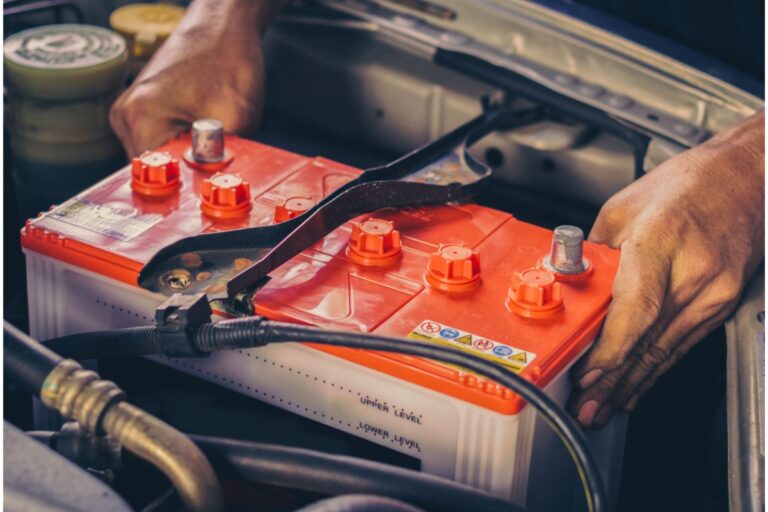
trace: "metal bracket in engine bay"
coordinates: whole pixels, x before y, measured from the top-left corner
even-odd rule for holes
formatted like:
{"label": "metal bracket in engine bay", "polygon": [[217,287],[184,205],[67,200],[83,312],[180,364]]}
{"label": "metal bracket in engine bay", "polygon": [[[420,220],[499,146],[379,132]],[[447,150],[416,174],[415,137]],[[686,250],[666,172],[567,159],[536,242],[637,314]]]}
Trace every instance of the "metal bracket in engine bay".
{"label": "metal bracket in engine bay", "polygon": [[[506,51],[459,31],[445,29],[421,18],[385,7],[372,0],[314,0],[316,4],[369,24],[382,33],[426,47],[435,63],[530,99],[544,106],[553,108],[617,135],[637,147],[636,137],[617,131],[617,125],[624,124],[629,131],[660,136],[687,147],[698,145],[710,136],[708,132],[690,123],[653,108],[636,99],[606,88],[596,83],[591,83]],[[298,22],[312,23],[309,18],[300,18]]]}

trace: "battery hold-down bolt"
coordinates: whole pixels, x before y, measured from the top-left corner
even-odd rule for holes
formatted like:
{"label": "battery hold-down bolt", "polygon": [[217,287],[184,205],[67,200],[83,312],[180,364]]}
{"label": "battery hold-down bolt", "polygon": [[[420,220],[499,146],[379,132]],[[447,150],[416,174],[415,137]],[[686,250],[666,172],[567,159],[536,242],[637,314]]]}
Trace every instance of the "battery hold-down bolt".
{"label": "battery hold-down bolt", "polygon": [[275,207],[274,216],[274,220],[277,224],[294,218],[302,214],[312,208],[316,204],[309,197],[290,197],[281,204]]}
{"label": "battery hold-down bolt", "polygon": [[401,256],[401,241],[399,231],[395,230],[393,222],[374,218],[370,218],[360,223],[354,223],[348,247],[347,254],[351,261],[364,266],[385,267],[394,264]]}
{"label": "battery hold-down bolt", "polygon": [[479,254],[462,244],[447,244],[440,246],[437,252],[432,254],[429,259],[425,279],[430,286],[444,292],[465,293],[474,290],[480,283],[481,278]]}
{"label": "battery hold-down bolt", "polygon": [[131,189],[140,195],[152,197],[162,197],[175,193],[181,185],[178,160],[172,158],[172,154],[165,152],[147,151],[140,156],[132,159],[131,166]]}
{"label": "battery hold-down bolt", "polygon": [[562,284],[557,281],[553,273],[543,269],[531,268],[519,273],[514,274],[508,291],[507,305],[509,309],[521,316],[536,319],[549,317],[559,312],[563,307],[563,295]]}
{"label": "battery hold-down bolt", "polygon": [[556,274],[559,280],[572,280],[587,276],[591,271],[589,260],[583,257],[584,234],[579,227],[568,225],[562,225],[555,228],[553,234],[550,252],[541,262],[543,268]]}
{"label": "battery hold-down bolt", "polygon": [[252,208],[250,185],[239,174],[218,173],[203,181],[200,189],[201,203],[200,207],[205,215],[216,219],[236,219],[246,216]]}

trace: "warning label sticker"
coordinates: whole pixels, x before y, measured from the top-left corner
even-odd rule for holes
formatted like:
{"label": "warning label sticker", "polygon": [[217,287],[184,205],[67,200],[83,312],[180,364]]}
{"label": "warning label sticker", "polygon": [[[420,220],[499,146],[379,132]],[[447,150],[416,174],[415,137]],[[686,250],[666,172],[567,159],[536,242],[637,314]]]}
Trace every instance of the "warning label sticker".
{"label": "warning label sticker", "polygon": [[534,353],[522,350],[497,341],[493,340],[430,320],[425,320],[409,333],[407,337],[413,339],[432,342],[456,348],[498,363],[519,373],[536,357]]}
{"label": "warning label sticker", "polygon": [[65,203],[48,214],[50,218],[121,241],[129,241],[148,229],[163,218],[158,214],[149,214],[139,215],[132,207],[122,207],[96,204],[80,198],[75,198]]}

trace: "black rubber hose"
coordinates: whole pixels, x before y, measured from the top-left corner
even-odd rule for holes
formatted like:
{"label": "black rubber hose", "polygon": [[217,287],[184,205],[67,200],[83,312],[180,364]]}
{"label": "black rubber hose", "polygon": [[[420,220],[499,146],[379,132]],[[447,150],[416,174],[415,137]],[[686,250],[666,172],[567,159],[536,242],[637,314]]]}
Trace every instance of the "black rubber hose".
{"label": "black rubber hose", "polygon": [[423,357],[460,366],[482,375],[511,389],[539,411],[542,417],[558,435],[568,450],[576,466],[585,491],[588,510],[602,512],[606,506],[603,484],[594,456],[588,446],[587,439],[571,417],[564,412],[555,402],[540,389],[504,367],[458,350],[414,341],[368,334],[343,331],[330,331],[313,327],[271,321],[263,325],[265,340],[257,340],[264,343],[299,341],[329,345],[400,353]]}
{"label": "black rubber hose", "polygon": [[404,502],[385,497],[372,495],[358,494],[338,496],[321,500],[296,510],[296,512],[424,512],[423,510],[412,506]]}
{"label": "black rubber hose", "polygon": [[4,320],[4,369],[6,377],[26,391],[36,395],[40,394],[43,383],[48,375],[63,358],[54,352],[48,349],[9,323]]}
{"label": "black rubber hose", "polygon": [[354,457],[335,455],[305,449],[189,434],[190,438],[198,445],[218,472],[222,472],[240,480],[255,483],[260,483],[333,495],[356,494],[373,494],[395,498],[429,510],[437,510],[449,512],[463,512],[469,510],[481,510],[491,512],[520,512],[524,509],[510,502],[469,486],[431,475]]}
{"label": "black rubber hose", "polygon": [[79,360],[97,358],[152,355],[161,353],[161,332],[155,326],[146,326],[106,331],[101,331],[65,336],[42,342],[49,349],[64,357]]}

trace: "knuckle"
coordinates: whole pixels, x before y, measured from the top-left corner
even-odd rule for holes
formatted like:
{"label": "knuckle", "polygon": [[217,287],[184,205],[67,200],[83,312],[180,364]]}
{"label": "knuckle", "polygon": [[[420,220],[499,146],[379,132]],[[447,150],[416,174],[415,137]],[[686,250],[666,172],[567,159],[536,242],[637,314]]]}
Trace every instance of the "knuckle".
{"label": "knuckle", "polygon": [[742,289],[742,279],[730,273],[723,274],[719,288],[722,295],[729,302],[739,297]]}
{"label": "knuckle", "polygon": [[635,301],[636,314],[641,315],[646,318],[656,318],[660,314],[662,305],[662,299],[657,294],[651,293],[647,290],[638,291]]}
{"label": "knuckle", "polygon": [[121,108],[121,114],[123,118],[129,125],[142,118],[146,109],[144,107],[141,100],[134,99],[130,99],[123,104]]}
{"label": "knuckle", "polygon": [[670,352],[669,357],[664,365],[665,368],[670,367],[680,361],[688,352],[688,348],[683,346],[678,346]]}
{"label": "knuckle", "polygon": [[709,297],[709,301],[712,306],[717,309],[726,309],[732,306],[738,299],[742,290],[742,280],[731,273],[723,273],[716,279]]}
{"label": "knuckle", "polygon": [[121,122],[124,116],[124,111],[125,109],[123,95],[114,102],[109,111],[109,120],[114,127],[117,123]]}
{"label": "knuckle", "polygon": [[601,207],[591,233],[591,238],[604,242],[610,241],[615,233],[621,228],[624,222],[624,215],[623,210],[614,199],[610,199]]}
{"label": "knuckle", "polygon": [[655,367],[662,363],[666,361],[670,358],[670,351],[664,348],[657,345],[654,345],[647,348],[645,357],[642,359],[648,364]]}

